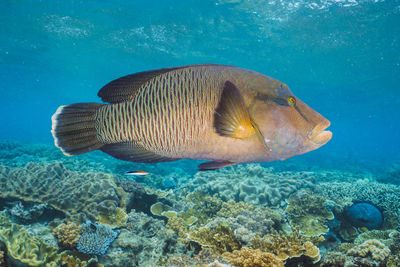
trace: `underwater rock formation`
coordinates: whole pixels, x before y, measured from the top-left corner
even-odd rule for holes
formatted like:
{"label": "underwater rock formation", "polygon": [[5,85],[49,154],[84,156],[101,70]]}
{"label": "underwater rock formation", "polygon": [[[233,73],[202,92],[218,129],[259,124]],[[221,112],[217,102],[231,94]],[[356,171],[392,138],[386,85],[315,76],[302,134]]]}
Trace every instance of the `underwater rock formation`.
{"label": "underwater rock formation", "polygon": [[113,219],[120,218],[114,216],[118,213],[118,209],[120,202],[120,198],[117,193],[117,187],[113,180],[113,176],[108,174],[100,173],[85,173],[66,170],[62,163],[53,163],[42,165],[35,163],[28,163],[24,168],[11,168],[0,165],[0,197],[6,198],[12,197],[28,201],[43,203],[51,206],[57,210],[64,212],[71,221],[79,222],[83,222],[89,219],[93,220],[100,219],[108,219],[111,225],[115,223]]}
{"label": "underwater rock formation", "polygon": [[82,229],[82,233],[78,240],[77,247],[78,251],[86,254],[93,255],[104,255],[112,242],[117,238],[118,232],[111,229],[104,225],[98,224],[89,221],[81,225]]}

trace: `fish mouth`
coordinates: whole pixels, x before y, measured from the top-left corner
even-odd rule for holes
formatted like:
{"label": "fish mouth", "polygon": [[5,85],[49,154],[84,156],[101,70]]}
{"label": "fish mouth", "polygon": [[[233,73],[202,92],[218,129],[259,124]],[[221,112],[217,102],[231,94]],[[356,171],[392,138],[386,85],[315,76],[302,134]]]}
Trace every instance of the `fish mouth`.
{"label": "fish mouth", "polygon": [[332,132],[324,129],[328,128],[330,125],[330,121],[327,120],[317,125],[312,131],[310,135],[310,141],[314,144],[320,146],[321,146],[327,143],[332,137]]}

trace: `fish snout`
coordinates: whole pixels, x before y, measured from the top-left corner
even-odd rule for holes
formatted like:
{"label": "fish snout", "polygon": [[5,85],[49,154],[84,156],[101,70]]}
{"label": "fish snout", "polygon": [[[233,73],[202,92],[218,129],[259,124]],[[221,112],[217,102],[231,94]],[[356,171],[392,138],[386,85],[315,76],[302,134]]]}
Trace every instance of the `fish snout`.
{"label": "fish snout", "polygon": [[311,142],[317,146],[319,147],[327,143],[332,137],[332,132],[324,129],[328,128],[330,125],[330,121],[325,119],[325,120],[317,125],[312,131],[309,136]]}

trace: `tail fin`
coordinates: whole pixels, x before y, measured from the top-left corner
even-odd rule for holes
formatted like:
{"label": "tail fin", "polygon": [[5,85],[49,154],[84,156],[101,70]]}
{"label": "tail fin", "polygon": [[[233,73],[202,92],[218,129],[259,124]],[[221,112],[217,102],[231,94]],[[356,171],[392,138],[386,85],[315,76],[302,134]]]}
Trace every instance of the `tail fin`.
{"label": "tail fin", "polygon": [[95,113],[104,104],[92,103],[78,103],[64,106],[60,106],[52,117],[52,131],[51,129],[55,144],[67,156],[83,154],[84,153],[99,149],[104,145],[97,140],[97,131],[95,127]]}

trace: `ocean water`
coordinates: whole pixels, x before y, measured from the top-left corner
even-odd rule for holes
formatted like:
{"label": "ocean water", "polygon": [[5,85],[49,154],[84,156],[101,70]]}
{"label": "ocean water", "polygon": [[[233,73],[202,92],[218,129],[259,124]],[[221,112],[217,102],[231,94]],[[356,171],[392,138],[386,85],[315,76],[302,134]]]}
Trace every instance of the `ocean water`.
{"label": "ocean water", "polygon": [[[331,0],[309,1],[302,0],[138,1],[57,1],[11,1],[3,0],[0,9],[0,184],[0,265],[58,266],[68,257],[105,266],[205,266],[214,261],[235,266],[329,266],[340,261],[332,255],[336,252],[357,266],[400,266],[398,228],[400,189],[400,4],[399,0]],[[188,160],[155,164],[138,164],[119,161],[99,152],[68,158],[54,147],[51,132],[51,117],[59,105],[83,102],[101,102],[96,93],[106,83],[123,75],[160,68],[202,63],[226,64],[257,71],[286,83],[295,95],[331,121],[332,140],[318,150],[280,162],[242,165],[213,172],[198,173],[196,167],[201,162]],[[115,229],[120,233],[104,256],[89,256],[77,251],[76,241],[60,241],[72,228],[65,227],[68,222],[77,226],[88,220]],[[345,210],[357,202],[369,203],[380,210],[385,221],[375,230],[352,225]],[[255,246],[256,235],[277,241],[279,236],[295,238],[301,248],[295,257],[287,251],[288,259],[271,259],[279,254],[265,241]],[[379,247],[382,256],[361,253],[360,246],[365,240],[372,247]],[[320,260],[303,251],[305,242],[312,242],[319,250]],[[123,172],[144,169],[151,175],[143,177],[126,177]],[[246,259],[253,259],[257,253],[263,253],[263,265],[256,265],[255,260],[245,265]],[[364,221],[378,219],[369,217],[367,209],[359,212]],[[36,253],[32,246],[39,246],[41,241],[49,248]],[[59,236],[52,231],[63,223],[64,229]],[[307,207],[317,205],[322,210],[313,213]],[[317,236],[324,236],[326,241],[314,241]],[[33,245],[20,245],[29,239]],[[243,218],[255,218],[245,223]],[[311,230],[304,225],[314,225]],[[296,221],[299,216],[305,220]]]}

